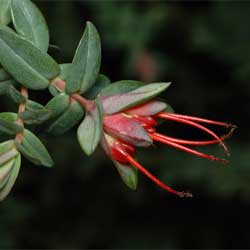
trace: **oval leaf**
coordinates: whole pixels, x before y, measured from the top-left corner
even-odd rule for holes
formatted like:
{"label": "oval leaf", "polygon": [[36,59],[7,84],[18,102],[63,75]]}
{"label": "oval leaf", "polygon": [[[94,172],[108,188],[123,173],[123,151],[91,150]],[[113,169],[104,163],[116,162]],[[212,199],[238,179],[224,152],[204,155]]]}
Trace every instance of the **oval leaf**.
{"label": "oval leaf", "polygon": [[170,86],[170,83],[151,83],[153,84],[148,84],[131,91],[126,93],[109,96],[103,96],[102,99],[103,110],[104,114],[113,114],[122,111],[122,110],[130,108],[145,102],[153,98],[158,95],[165,90]]}
{"label": "oval leaf", "polygon": [[91,112],[86,113],[86,115],[84,119],[80,125],[77,131],[77,135],[78,141],[82,149],[87,155],[91,155],[95,150],[101,138],[102,132],[102,111],[99,103],[97,102],[96,108]]}
{"label": "oval leaf", "polygon": [[131,80],[122,80],[113,83],[109,85],[100,92],[100,95],[103,96],[108,96],[125,93],[132,91],[136,89],[145,85],[143,82]]}
{"label": "oval leaf", "polygon": [[32,44],[14,33],[0,28],[0,62],[7,71],[20,83],[28,88],[33,89],[42,89],[47,88],[51,80],[55,78],[59,74],[60,70],[58,64],[47,54],[43,52]]}
{"label": "oval leaf", "polygon": [[98,32],[95,27],[91,22],[87,22],[85,30],[77,49],[73,60],[71,69],[66,78],[67,83],[66,92],[69,93],[73,93],[79,91],[82,93],[86,92],[90,88],[92,87],[96,80],[99,72],[101,60],[101,45],[100,38]]}
{"label": "oval leaf", "polygon": [[69,104],[69,96],[64,93],[62,93],[58,95],[51,99],[45,107],[47,109],[51,111],[51,118],[53,118],[57,117],[63,113],[67,108]]}
{"label": "oval leaf", "polygon": [[5,185],[1,190],[0,188],[0,201],[1,201],[8,195],[12,188],[14,184],[19,173],[20,168],[21,164],[21,158],[20,154],[18,154],[14,161],[12,169],[9,177],[8,180]]}
{"label": "oval leaf", "polygon": [[64,113],[58,118],[54,121],[52,123],[49,127],[47,131],[47,132],[52,134],[55,135],[59,135],[63,134],[67,131],[71,129],[73,127],[78,123],[79,123],[82,118],[84,114],[83,108],[79,105],[79,103],[73,100],[72,101],[68,106]]}
{"label": "oval leaf", "polygon": [[48,167],[52,167],[54,163],[52,159],[47,150],[39,138],[30,131],[26,129],[24,131],[22,141],[20,145],[16,140],[15,144],[18,149],[24,156],[35,164],[38,165],[42,165]]}
{"label": "oval leaf", "polygon": [[49,42],[49,34],[47,25],[45,20],[42,14],[38,8],[29,0],[11,0],[11,13],[14,26],[16,30],[20,35],[34,44],[38,48],[45,52],[48,50]]}
{"label": "oval leaf", "polygon": [[14,146],[14,144],[13,140],[10,140],[0,144],[0,166],[1,166],[17,156],[18,152]]}
{"label": "oval leaf", "polygon": [[1,134],[16,135],[18,133],[22,132],[23,130],[23,128],[19,125],[15,123],[11,122],[8,121],[1,118],[0,119],[0,132]]}
{"label": "oval leaf", "polygon": [[8,25],[11,20],[10,9],[10,4],[11,0],[0,0],[0,26],[3,26]]}

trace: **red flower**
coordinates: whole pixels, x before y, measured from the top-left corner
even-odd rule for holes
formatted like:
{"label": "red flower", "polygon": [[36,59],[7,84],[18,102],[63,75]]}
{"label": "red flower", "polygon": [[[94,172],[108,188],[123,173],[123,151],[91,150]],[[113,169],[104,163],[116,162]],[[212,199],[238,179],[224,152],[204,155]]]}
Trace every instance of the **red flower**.
{"label": "red flower", "polygon": [[[177,191],[166,185],[154,176],[134,159],[133,156],[135,153],[135,147],[149,147],[155,142],[159,142],[176,148],[194,155],[223,163],[227,163],[227,160],[203,153],[194,149],[190,148],[190,146],[202,146],[219,143],[229,157],[229,152],[223,140],[231,136],[232,133],[236,126],[226,123],[189,116],[166,112],[161,111],[165,109],[166,105],[159,101],[153,100],[142,105],[131,108],[116,114],[106,115],[103,118],[103,122],[104,134],[101,143],[105,151],[111,158],[115,162],[128,165],[132,165],[158,185],[169,192],[184,197],[192,197],[191,193]],[[158,118],[177,122],[192,126],[201,130],[212,136],[212,140],[200,141],[179,139],[158,133],[156,129]],[[211,130],[200,124],[210,124],[224,127],[231,128],[229,133],[221,137],[217,135]]]}

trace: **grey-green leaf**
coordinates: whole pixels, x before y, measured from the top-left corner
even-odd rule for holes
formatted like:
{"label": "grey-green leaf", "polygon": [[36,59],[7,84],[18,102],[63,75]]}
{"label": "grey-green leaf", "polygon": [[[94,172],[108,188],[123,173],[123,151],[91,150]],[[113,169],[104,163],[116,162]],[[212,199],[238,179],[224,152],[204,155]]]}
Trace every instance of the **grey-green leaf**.
{"label": "grey-green leaf", "polygon": [[145,85],[143,82],[131,80],[122,80],[113,83],[109,85],[100,92],[100,95],[103,96],[108,96],[125,93],[132,91],[136,89]]}
{"label": "grey-green leaf", "polygon": [[0,132],[1,134],[16,135],[18,133],[22,132],[23,128],[19,125],[13,122],[11,122],[2,118],[0,118]]}
{"label": "grey-green leaf", "polygon": [[8,94],[8,91],[11,85],[12,86],[14,84],[14,80],[7,80],[5,81],[1,81],[0,84],[0,95],[3,95]]}
{"label": "grey-green leaf", "polygon": [[47,54],[43,52],[32,44],[14,33],[1,28],[0,29],[0,62],[3,66],[11,75],[14,78],[20,83],[28,88],[33,89],[42,89],[47,88],[50,82],[54,78],[59,75],[60,71],[59,65]]}
{"label": "grey-green leaf", "polygon": [[87,112],[85,117],[81,124],[80,125],[77,131],[77,135],[78,141],[82,149],[87,155],[91,155],[95,150],[101,138],[102,132],[102,111],[99,103],[97,102],[96,108],[91,112]]}
{"label": "grey-green leaf", "polygon": [[39,138],[30,131],[26,129],[25,128],[23,135],[22,141],[20,145],[18,142],[15,142],[16,146],[21,153],[27,158],[37,165],[42,165],[48,167],[52,167],[54,163],[52,159],[47,150]]}
{"label": "grey-green leaf", "polygon": [[6,184],[0,190],[0,201],[1,201],[8,195],[12,188],[18,176],[21,164],[21,158],[20,154],[18,154],[14,161],[12,169],[10,175]]}
{"label": "grey-green leaf", "polygon": [[0,81],[3,81],[11,79],[11,76],[2,68],[0,68]]}
{"label": "grey-green leaf", "polygon": [[62,113],[62,115],[55,119],[52,123],[47,130],[47,132],[52,134],[55,135],[59,135],[63,134],[69,130],[73,127],[78,123],[79,123],[82,118],[84,114],[83,108],[81,107],[79,103],[73,100],[72,101],[68,106],[66,110]]}
{"label": "grey-green leaf", "polygon": [[9,140],[9,141],[4,142],[0,144],[0,166],[1,166],[6,163],[12,159],[17,156],[18,152],[14,146],[14,144],[13,140]]}
{"label": "grey-green leaf", "polygon": [[72,93],[80,90],[80,93],[84,93],[93,86],[98,76],[100,68],[101,58],[101,45],[100,38],[98,32],[95,27],[91,22],[87,22],[85,30],[77,49],[73,60],[71,69],[66,78],[67,85],[66,90],[67,93]]}
{"label": "grey-green leaf", "polygon": [[19,113],[19,117],[27,124],[31,125],[32,124],[36,124],[36,125],[44,123],[46,121],[51,118],[52,114],[53,113],[49,110],[44,108],[43,109],[35,110],[29,110]]}
{"label": "grey-green leaf", "polygon": [[11,0],[0,0],[0,26],[3,26],[8,25],[11,20],[10,9],[10,4]]}
{"label": "grey-green leaf", "polygon": [[153,98],[158,95],[169,87],[171,83],[152,83],[143,86],[131,91],[126,93],[109,96],[103,96],[102,99],[103,110],[104,114],[111,114],[116,113],[128,108],[138,105],[147,101]]}
{"label": "grey-green leaf", "polygon": [[49,36],[48,27],[44,18],[42,14],[35,4],[28,0],[11,0],[11,12],[13,23],[17,32],[23,37],[27,40],[31,42],[40,49],[45,52],[48,50],[49,42]]}
{"label": "grey-green leaf", "polygon": [[137,169],[130,165],[128,165],[122,164],[116,161],[113,161],[120,176],[123,181],[130,189],[135,190],[136,190],[138,182],[138,174]]}
{"label": "grey-green leaf", "polygon": [[88,99],[92,100],[96,98],[101,91],[103,89],[108,86],[111,82],[109,78],[106,76],[102,74],[100,74],[97,79],[95,83],[84,95],[84,97],[86,97]]}
{"label": "grey-green leaf", "polygon": [[14,86],[10,85],[7,92],[8,96],[16,103],[18,104],[22,103],[26,101],[26,98],[17,90],[16,89]]}
{"label": "grey-green leaf", "polygon": [[69,96],[64,93],[61,93],[50,100],[45,107],[46,109],[51,110],[52,114],[51,113],[51,118],[53,118],[57,117],[63,113],[67,108],[69,104]]}

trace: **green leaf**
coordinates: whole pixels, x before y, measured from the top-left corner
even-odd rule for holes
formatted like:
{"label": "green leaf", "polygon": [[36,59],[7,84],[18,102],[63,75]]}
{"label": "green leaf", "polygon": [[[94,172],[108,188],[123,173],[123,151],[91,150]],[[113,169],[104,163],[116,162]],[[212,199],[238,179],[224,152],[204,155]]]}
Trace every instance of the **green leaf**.
{"label": "green leaf", "polygon": [[66,80],[67,83],[66,90],[67,93],[73,93],[79,91],[83,93],[92,87],[96,80],[100,69],[101,57],[101,45],[100,38],[98,32],[95,27],[91,22],[87,22],[85,30],[77,49],[74,57],[70,71],[67,75]]}
{"label": "green leaf", "polygon": [[19,173],[20,168],[21,164],[21,158],[20,154],[18,154],[14,161],[12,169],[9,177],[8,180],[2,189],[0,189],[0,201],[1,201],[8,195],[12,188],[14,184]]}
{"label": "green leaf", "polygon": [[59,65],[47,54],[43,52],[32,44],[14,33],[0,28],[0,62],[7,71],[20,83],[28,88],[33,89],[42,89],[47,88],[51,80],[58,76],[60,71]]}
{"label": "green leaf", "polygon": [[96,105],[96,106],[91,112],[87,112],[85,117],[81,124],[80,125],[77,131],[77,135],[78,141],[82,149],[87,155],[91,155],[95,150],[101,138],[102,132],[102,112],[100,103],[97,100]]}
{"label": "green leaf", "polygon": [[3,95],[8,94],[8,91],[11,85],[12,86],[14,84],[14,80],[8,80],[0,82],[0,95]]}
{"label": "green leaf", "polygon": [[19,117],[27,124],[31,125],[32,124],[38,124],[36,125],[43,123],[52,117],[52,112],[50,110],[46,109],[40,109],[38,110],[29,110],[19,113]]}
{"label": "green leaf", "polygon": [[55,135],[59,135],[63,134],[69,130],[73,127],[78,123],[79,123],[82,118],[84,114],[83,108],[81,107],[79,103],[73,100],[72,101],[68,106],[64,113],[52,122],[47,131],[47,132],[52,134]]}
{"label": "green leaf", "polygon": [[11,0],[11,13],[14,26],[17,32],[23,37],[27,40],[31,42],[38,48],[45,52],[48,50],[49,44],[49,34],[47,25],[45,20],[42,14],[38,8],[29,0]]}
{"label": "green leaf", "polygon": [[122,164],[116,161],[113,161],[120,176],[123,181],[130,189],[135,190],[137,189],[138,179],[138,174],[137,169],[130,165],[128,165]]}
{"label": "green leaf", "polygon": [[100,95],[103,96],[107,96],[119,94],[126,93],[134,90],[145,85],[143,82],[131,80],[122,80],[113,83],[109,85],[100,92]]}
{"label": "green leaf", "polygon": [[11,76],[2,68],[0,68],[0,81],[3,81],[11,79]]}
{"label": "green leaf", "polygon": [[52,112],[51,117],[52,118],[58,117],[60,115],[66,110],[69,104],[69,96],[64,93],[62,93],[58,95],[51,99],[45,107],[47,109],[51,111]]}
{"label": "green leaf", "polygon": [[105,97],[106,96],[102,97],[102,101],[103,109],[104,114],[111,114],[116,113],[128,108],[138,105],[147,101],[153,98],[158,95],[169,87],[171,83],[151,83],[138,88],[129,92]]}
{"label": "green leaf", "polygon": [[5,163],[0,166],[0,190],[5,186],[7,182],[11,172],[15,158],[12,158],[12,159]]}
{"label": "green leaf", "polygon": [[0,166],[1,166],[17,156],[18,152],[14,146],[14,144],[13,140],[9,140],[9,141],[4,142],[0,144]]}
{"label": "green leaf", "polygon": [[10,85],[7,92],[8,95],[15,103],[20,104],[25,102],[26,100],[26,98],[17,90],[16,89],[14,86]]}
{"label": "green leaf", "polygon": [[11,122],[16,122],[16,121],[18,117],[16,113],[8,112],[4,112],[0,113],[0,119],[1,119]]}
{"label": "green leaf", "polygon": [[11,20],[10,9],[10,4],[11,0],[0,0],[0,26],[3,26],[8,25]]}
{"label": "green leaf", "polygon": [[27,100],[26,105],[26,109],[28,110],[32,110],[30,111],[34,110],[37,110],[44,109],[44,106],[37,102],[29,100]]}
{"label": "green leaf", "polygon": [[39,138],[30,131],[26,129],[25,128],[23,135],[22,141],[23,142],[19,143],[15,140],[15,144],[17,148],[24,156],[35,164],[38,165],[42,165],[48,167],[52,167],[54,163],[52,159],[47,150]]}
{"label": "green leaf", "polygon": [[[65,81],[66,81],[66,77],[70,70],[72,66],[73,65],[69,63],[67,64],[62,64],[58,65],[60,66],[60,75],[57,77],[59,78]],[[50,93],[54,96],[55,96],[59,94],[64,92],[58,89],[52,84],[50,84],[49,89]]]}
{"label": "green leaf", "polygon": [[101,91],[103,89],[108,86],[111,82],[109,78],[102,74],[100,74],[97,79],[95,83],[92,88],[89,89],[84,95],[87,99],[92,100],[94,100],[98,95]]}
{"label": "green leaf", "polygon": [[2,118],[0,118],[0,132],[1,134],[16,135],[18,133],[22,132],[23,128],[19,125],[13,122],[11,122]]}

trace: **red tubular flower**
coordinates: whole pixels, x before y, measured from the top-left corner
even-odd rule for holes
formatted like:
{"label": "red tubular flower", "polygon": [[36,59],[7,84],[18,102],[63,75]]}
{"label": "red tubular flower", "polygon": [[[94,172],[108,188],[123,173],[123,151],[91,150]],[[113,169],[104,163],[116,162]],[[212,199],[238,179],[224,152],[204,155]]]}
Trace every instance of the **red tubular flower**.
{"label": "red tubular flower", "polygon": [[[222,146],[227,156],[229,156],[229,151],[223,141],[231,136],[232,133],[236,126],[221,122],[209,120],[201,118],[183,115],[165,112],[163,112],[166,106],[165,104],[159,101],[154,100],[146,102],[146,103],[123,111],[119,113],[103,116],[103,122],[104,134],[101,143],[103,148],[115,163],[118,163],[133,166],[149,178],[159,186],[169,192],[182,197],[191,197],[192,194],[185,192],[179,192],[166,185],[154,176],[134,159],[135,147],[150,147],[154,142],[159,142],[197,156],[222,163],[228,163],[227,159],[222,159],[214,156],[206,154],[189,147],[192,146],[203,146],[213,144],[218,144]],[[158,118],[182,123],[196,128],[205,132],[213,138],[210,140],[202,140],[198,141],[194,140],[186,140],[172,137],[158,133],[156,129],[157,121]],[[201,124],[207,124],[231,128],[229,133],[220,137],[211,130],[203,125]]]}

